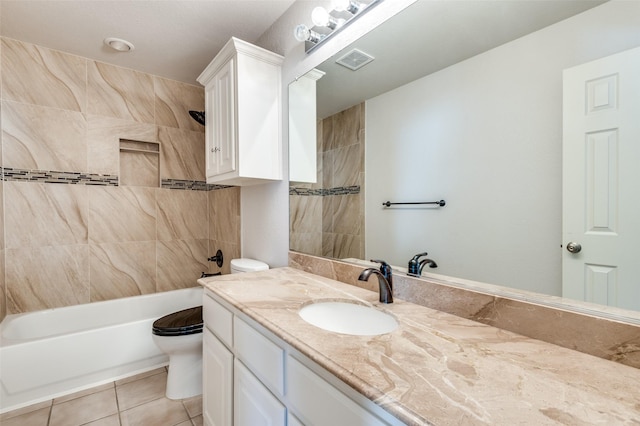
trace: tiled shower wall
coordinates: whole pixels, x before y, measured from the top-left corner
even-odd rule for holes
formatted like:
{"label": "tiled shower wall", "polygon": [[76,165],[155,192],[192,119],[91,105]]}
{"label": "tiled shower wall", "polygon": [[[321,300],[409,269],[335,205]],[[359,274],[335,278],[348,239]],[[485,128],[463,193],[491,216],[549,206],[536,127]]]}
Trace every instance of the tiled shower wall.
{"label": "tiled shower wall", "polygon": [[[2,38],[0,54],[0,87],[3,177],[0,188],[3,199],[0,270],[0,317],[10,314],[190,287],[203,271],[214,272],[219,268],[206,260],[220,248],[226,257],[222,272],[228,272],[229,259],[240,255],[240,189],[206,185],[204,181],[204,128],[188,115],[188,110],[204,110],[204,92],[202,88],[9,39]],[[120,178],[147,166],[145,156],[137,163],[120,164],[119,139],[159,143],[160,149],[155,158],[161,184],[150,186],[125,186]]]}
{"label": "tiled shower wall", "polygon": [[338,258],[364,258],[364,168],[365,104],[361,103],[324,119],[318,123],[317,148],[318,177],[316,184],[291,183],[290,194],[290,227],[291,249],[309,254]]}

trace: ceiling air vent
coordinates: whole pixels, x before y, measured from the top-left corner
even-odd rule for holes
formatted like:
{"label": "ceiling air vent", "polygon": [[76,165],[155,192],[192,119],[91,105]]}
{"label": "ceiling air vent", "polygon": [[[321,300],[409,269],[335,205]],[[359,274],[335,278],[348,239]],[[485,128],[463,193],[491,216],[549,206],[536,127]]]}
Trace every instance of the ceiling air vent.
{"label": "ceiling air vent", "polygon": [[354,71],[355,71],[374,60],[374,57],[358,49],[353,49],[335,61],[339,64]]}

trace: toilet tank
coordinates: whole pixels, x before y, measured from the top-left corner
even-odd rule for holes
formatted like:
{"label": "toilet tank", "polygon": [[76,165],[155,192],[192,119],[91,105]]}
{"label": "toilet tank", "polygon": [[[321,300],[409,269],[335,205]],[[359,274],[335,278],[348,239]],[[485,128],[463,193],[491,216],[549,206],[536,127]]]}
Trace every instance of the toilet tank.
{"label": "toilet tank", "polygon": [[232,259],[230,265],[230,269],[232,274],[237,273],[260,271],[269,269],[269,266],[265,263],[257,260],[245,258],[238,259]]}

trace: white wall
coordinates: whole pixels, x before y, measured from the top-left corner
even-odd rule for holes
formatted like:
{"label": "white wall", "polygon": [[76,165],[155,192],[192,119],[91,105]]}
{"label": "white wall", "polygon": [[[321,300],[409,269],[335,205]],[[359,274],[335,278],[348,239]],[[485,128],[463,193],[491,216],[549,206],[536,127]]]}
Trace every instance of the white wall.
{"label": "white wall", "polygon": [[[437,273],[556,295],[561,293],[561,213],[562,73],[563,69],[640,45],[640,2],[614,1],[492,50],[368,101],[366,107],[366,198],[367,258],[381,257],[393,264],[404,265],[416,253],[426,250],[439,265]],[[432,201],[440,199],[448,201],[446,207],[430,209],[382,210],[383,201]]]}

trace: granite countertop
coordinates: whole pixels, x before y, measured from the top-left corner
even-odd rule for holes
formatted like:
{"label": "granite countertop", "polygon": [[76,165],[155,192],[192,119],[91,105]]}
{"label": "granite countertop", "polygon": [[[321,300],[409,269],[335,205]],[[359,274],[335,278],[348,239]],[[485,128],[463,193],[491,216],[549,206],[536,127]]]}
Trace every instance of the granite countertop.
{"label": "granite countertop", "polygon": [[[391,305],[380,304],[376,293],[288,267],[253,273],[227,275],[202,279],[197,282],[207,288],[406,424],[487,424],[496,425],[533,424],[640,424],[640,370],[397,299]],[[396,317],[399,327],[393,332],[377,336],[356,336],[333,333],[310,325],[299,317],[298,310],[309,301],[350,299],[376,306]]]}

